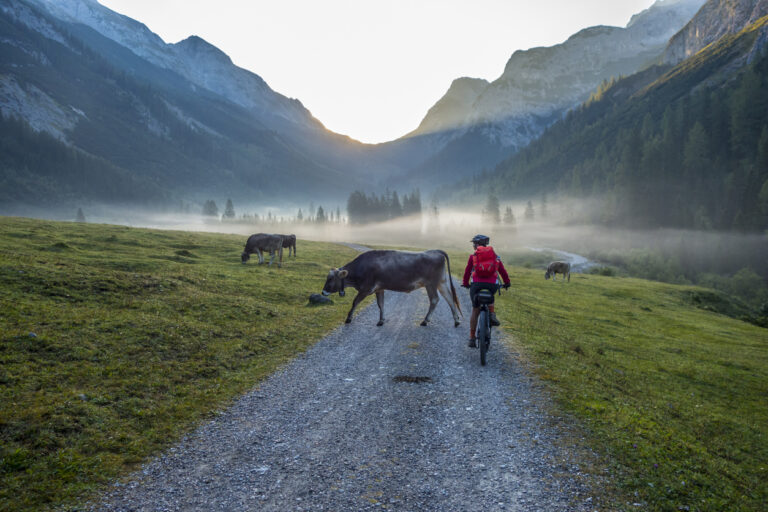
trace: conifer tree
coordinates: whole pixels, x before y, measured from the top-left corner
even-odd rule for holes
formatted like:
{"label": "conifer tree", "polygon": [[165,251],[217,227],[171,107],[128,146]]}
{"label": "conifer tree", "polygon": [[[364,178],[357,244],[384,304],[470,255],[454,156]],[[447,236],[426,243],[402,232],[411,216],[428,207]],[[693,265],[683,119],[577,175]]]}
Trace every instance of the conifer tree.
{"label": "conifer tree", "polygon": [[223,216],[226,219],[234,219],[235,217],[235,212],[233,204],[231,199],[228,198],[226,204]]}
{"label": "conifer tree", "polygon": [[534,208],[530,199],[527,203],[526,208],[524,214],[526,221],[533,221],[535,217],[535,213]]}
{"label": "conifer tree", "polygon": [[399,217],[403,215],[403,208],[401,204],[396,190],[392,194],[389,204],[389,218],[395,218]]}
{"label": "conifer tree", "polygon": [[507,206],[505,210],[505,213],[503,219],[504,224],[508,225],[509,226],[514,226],[516,222],[511,206]]}
{"label": "conifer tree", "polygon": [[483,212],[484,213],[485,221],[494,224],[500,224],[501,220],[500,210],[500,206],[499,201],[495,194],[491,193],[488,197],[487,201],[486,206]]}
{"label": "conifer tree", "polygon": [[203,216],[218,217],[218,208],[214,200],[207,200],[204,204],[202,212]]}

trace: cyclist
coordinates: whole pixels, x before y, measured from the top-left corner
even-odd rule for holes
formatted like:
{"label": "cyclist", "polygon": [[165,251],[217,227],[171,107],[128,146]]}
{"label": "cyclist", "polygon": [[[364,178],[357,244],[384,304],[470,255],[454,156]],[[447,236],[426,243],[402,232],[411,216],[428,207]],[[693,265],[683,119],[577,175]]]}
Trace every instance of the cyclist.
{"label": "cyclist", "polygon": [[[487,289],[494,293],[499,289],[499,273],[503,281],[503,287],[506,289],[510,287],[510,280],[507,272],[500,258],[489,244],[490,240],[488,236],[478,234],[471,241],[475,251],[469,258],[464,274],[462,286],[469,289],[470,297],[473,307],[470,319],[470,337],[468,346],[473,348],[477,347],[476,336],[476,331],[479,312],[479,307],[475,300],[475,296],[480,289]],[[501,325],[495,315],[494,304],[489,305],[490,321],[491,325],[496,326]],[[470,287],[470,277],[473,279]]]}

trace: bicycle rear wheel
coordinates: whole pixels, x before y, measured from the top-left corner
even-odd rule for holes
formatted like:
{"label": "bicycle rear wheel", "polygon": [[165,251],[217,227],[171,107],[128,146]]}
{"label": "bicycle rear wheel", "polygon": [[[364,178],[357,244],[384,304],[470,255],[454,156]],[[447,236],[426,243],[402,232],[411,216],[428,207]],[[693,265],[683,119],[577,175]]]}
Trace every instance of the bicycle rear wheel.
{"label": "bicycle rear wheel", "polygon": [[478,319],[478,328],[477,339],[480,350],[480,357],[481,365],[486,365],[486,356],[490,341],[490,329],[489,312],[484,309],[480,311]]}

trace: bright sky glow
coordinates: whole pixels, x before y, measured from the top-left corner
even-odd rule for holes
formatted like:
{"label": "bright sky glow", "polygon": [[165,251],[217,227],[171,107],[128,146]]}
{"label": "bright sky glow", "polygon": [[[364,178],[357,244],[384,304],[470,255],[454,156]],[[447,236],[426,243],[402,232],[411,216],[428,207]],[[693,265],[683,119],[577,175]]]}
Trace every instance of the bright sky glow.
{"label": "bright sky glow", "polygon": [[654,0],[554,0],[534,2],[526,0],[98,0],[104,5],[143,23],[171,44],[192,35],[200,36],[229,55],[235,64],[261,76],[276,92],[300,100],[327,128],[365,142],[382,142],[395,139],[415,129],[430,108],[445,93],[454,79],[465,76],[493,80],[499,77],[514,50],[559,44],[580,29],[596,25],[626,26],[631,16],[651,6]]}

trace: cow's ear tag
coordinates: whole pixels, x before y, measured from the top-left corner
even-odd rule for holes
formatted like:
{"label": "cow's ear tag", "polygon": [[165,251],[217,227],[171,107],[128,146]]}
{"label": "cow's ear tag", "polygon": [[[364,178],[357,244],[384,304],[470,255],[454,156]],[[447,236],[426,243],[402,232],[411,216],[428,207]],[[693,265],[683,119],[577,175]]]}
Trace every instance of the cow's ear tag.
{"label": "cow's ear tag", "polygon": [[339,277],[343,279],[347,277],[348,273],[348,271],[347,270],[343,270],[339,272]]}

